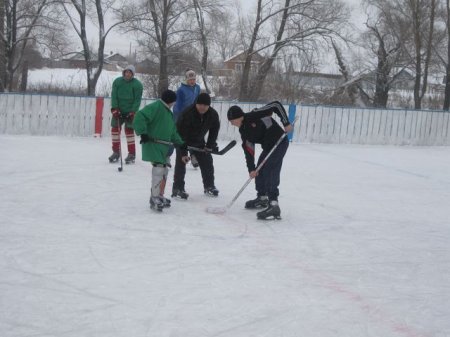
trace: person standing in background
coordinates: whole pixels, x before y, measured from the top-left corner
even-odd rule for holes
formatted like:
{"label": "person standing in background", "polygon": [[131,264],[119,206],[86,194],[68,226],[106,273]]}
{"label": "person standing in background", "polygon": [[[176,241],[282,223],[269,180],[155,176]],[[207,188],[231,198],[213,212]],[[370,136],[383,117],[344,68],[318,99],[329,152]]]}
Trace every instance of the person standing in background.
{"label": "person standing in background", "polygon": [[111,126],[112,146],[113,154],[108,158],[110,163],[119,161],[121,148],[120,143],[121,126],[125,123],[125,132],[128,150],[128,155],[125,159],[125,164],[134,163],[135,159],[135,139],[132,124],[135,114],[139,109],[141,103],[143,88],[142,83],[134,77],[135,73],[135,68],[133,65],[129,65],[122,71],[122,76],[115,79],[113,83],[111,97],[111,114],[112,112]]}
{"label": "person standing in background", "polygon": [[[195,71],[191,69],[187,69],[185,75],[185,83],[182,83],[180,87],[178,88],[176,93],[177,97],[173,110],[173,114],[175,122],[177,122],[184,110],[192,105],[196,100],[201,90],[199,84],[196,83],[196,75]],[[197,159],[193,153],[191,153],[191,163],[195,169],[199,166]],[[172,153],[173,149],[169,152],[169,157]]]}

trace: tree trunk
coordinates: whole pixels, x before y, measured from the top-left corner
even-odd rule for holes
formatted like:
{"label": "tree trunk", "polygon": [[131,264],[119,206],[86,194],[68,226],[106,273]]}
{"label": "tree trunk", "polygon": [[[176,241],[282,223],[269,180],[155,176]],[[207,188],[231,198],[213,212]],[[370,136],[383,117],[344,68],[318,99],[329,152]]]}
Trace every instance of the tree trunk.
{"label": "tree trunk", "polygon": [[198,1],[199,0],[193,0],[194,8],[199,28],[200,37],[202,46],[202,51],[201,70],[201,74],[205,88],[207,93],[211,93],[210,92],[208,85],[207,73],[208,53],[208,43],[205,31],[204,17],[203,16],[202,9]]}
{"label": "tree trunk", "polygon": [[415,109],[420,109],[421,107],[420,91],[422,71],[422,61],[421,48],[422,48],[420,32],[420,24],[419,3],[417,0],[413,5],[412,12],[413,10],[413,27],[414,31],[413,32],[414,36],[415,48],[415,74],[414,95],[414,99]]}
{"label": "tree trunk", "polygon": [[159,70],[158,91],[158,98],[160,94],[161,95],[163,91],[167,90],[169,86],[168,71],[168,57],[166,48],[164,47],[160,49],[160,63]]}
{"label": "tree trunk", "polygon": [[373,105],[376,107],[381,107],[386,108],[388,99],[389,87],[388,78],[390,70],[388,63],[388,56],[384,46],[384,42],[379,38],[378,56],[378,60],[376,76],[376,81],[374,98]]}
{"label": "tree trunk", "polygon": [[252,37],[248,48],[245,52],[245,60],[241,79],[239,97],[239,101],[249,101],[250,98],[249,93],[249,85],[251,65],[252,58],[254,49],[258,35],[259,31],[262,12],[262,0],[258,0],[256,20],[252,35]]}
{"label": "tree trunk", "polygon": [[27,88],[28,72],[29,67],[28,62],[29,61],[25,60],[22,67],[22,73],[20,85],[20,91],[22,92],[26,92]]}
{"label": "tree trunk", "polygon": [[436,0],[431,0],[431,4],[430,9],[431,10],[430,17],[430,23],[428,35],[428,40],[426,46],[426,50],[424,66],[424,73],[422,82],[422,86],[420,98],[421,102],[427,90],[428,80],[428,75],[430,63],[431,61],[433,44],[434,28]]}
{"label": "tree trunk", "polygon": [[282,19],[279,26],[276,38],[276,43],[272,51],[271,55],[262,65],[258,71],[254,84],[249,91],[249,99],[253,101],[254,100],[258,100],[260,95],[266,78],[272,66],[272,65],[283,45],[282,39],[284,32],[288,15],[290,3],[290,0],[285,0],[284,11],[283,9]]}
{"label": "tree trunk", "polygon": [[5,31],[5,0],[0,0],[0,92],[4,92],[5,91],[6,81],[6,54]]}
{"label": "tree trunk", "polygon": [[447,18],[446,16],[447,22],[446,21],[447,27],[447,58],[446,73],[445,94],[443,109],[448,111],[450,106],[450,0],[446,0],[446,10]]}

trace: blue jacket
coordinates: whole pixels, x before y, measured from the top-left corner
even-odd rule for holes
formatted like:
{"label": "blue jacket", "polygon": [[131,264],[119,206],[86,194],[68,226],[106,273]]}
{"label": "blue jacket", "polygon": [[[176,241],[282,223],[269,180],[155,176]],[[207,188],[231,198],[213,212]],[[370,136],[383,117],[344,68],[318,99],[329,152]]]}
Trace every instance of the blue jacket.
{"label": "blue jacket", "polygon": [[190,86],[186,83],[182,83],[178,89],[176,93],[177,96],[175,106],[174,104],[173,112],[174,120],[177,121],[183,110],[194,103],[196,99],[200,92],[200,87],[197,83],[193,86]]}

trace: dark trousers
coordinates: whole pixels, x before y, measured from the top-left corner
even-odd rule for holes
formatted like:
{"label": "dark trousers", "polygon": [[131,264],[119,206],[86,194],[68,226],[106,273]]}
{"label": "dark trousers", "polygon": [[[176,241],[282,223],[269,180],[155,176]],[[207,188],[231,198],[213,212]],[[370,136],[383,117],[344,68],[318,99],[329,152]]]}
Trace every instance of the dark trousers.
{"label": "dark trousers", "polygon": [[[205,188],[214,186],[214,172],[213,159],[211,153],[197,152],[193,152],[197,158],[201,173],[204,187]],[[181,151],[178,149],[176,149],[176,157],[174,173],[174,177],[173,188],[183,190],[185,189],[185,184],[186,164],[183,163]]]}
{"label": "dark trousers", "polygon": [[[259,172],[258,176],[255,179],[255,183],[258,196],[264,195],[268,196],[269,200],[278,200],[279,192],[278,187],[280,183],[280,174],[284,157],[289,145],[289,140],[285,137],[283,141],[279,144],[275,150],[268,159]],[[270,150],[268,151],[263,151],[258,159],[258,165],[262,162],[267,155]]]}

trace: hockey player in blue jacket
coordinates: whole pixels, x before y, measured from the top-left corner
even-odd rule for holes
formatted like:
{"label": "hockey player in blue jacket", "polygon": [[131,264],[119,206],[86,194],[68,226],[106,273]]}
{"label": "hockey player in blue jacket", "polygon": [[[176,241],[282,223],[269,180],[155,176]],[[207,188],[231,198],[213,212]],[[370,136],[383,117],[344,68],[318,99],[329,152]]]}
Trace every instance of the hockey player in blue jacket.
{"label": "hockey player in blue jacket", "polygon": [[[184,110],[193,105],[201,91],[200,86],[196,82],[196,74],[194,70],[188,69],[185,74],[186,81],[178,88],[176,93],[177,97],[173,110],[174,121],[177,122]],[[199,166],[197,159],[194,153],[191,153],[191,163],[195,169]],[[172,154],[173,148],[168,152],[169,158]]]}
{"label": "hockey player in blue jacket", "polygon": [[185,75],[186,77],[186,82],[181,84],[176,93],[177,99],[173,109],[173,111],[175,122],[177,121],[184,109],[185,109],[193,104],[200,93],[200,86],[196,82],[196,73],[192,70],[187,70]]}

